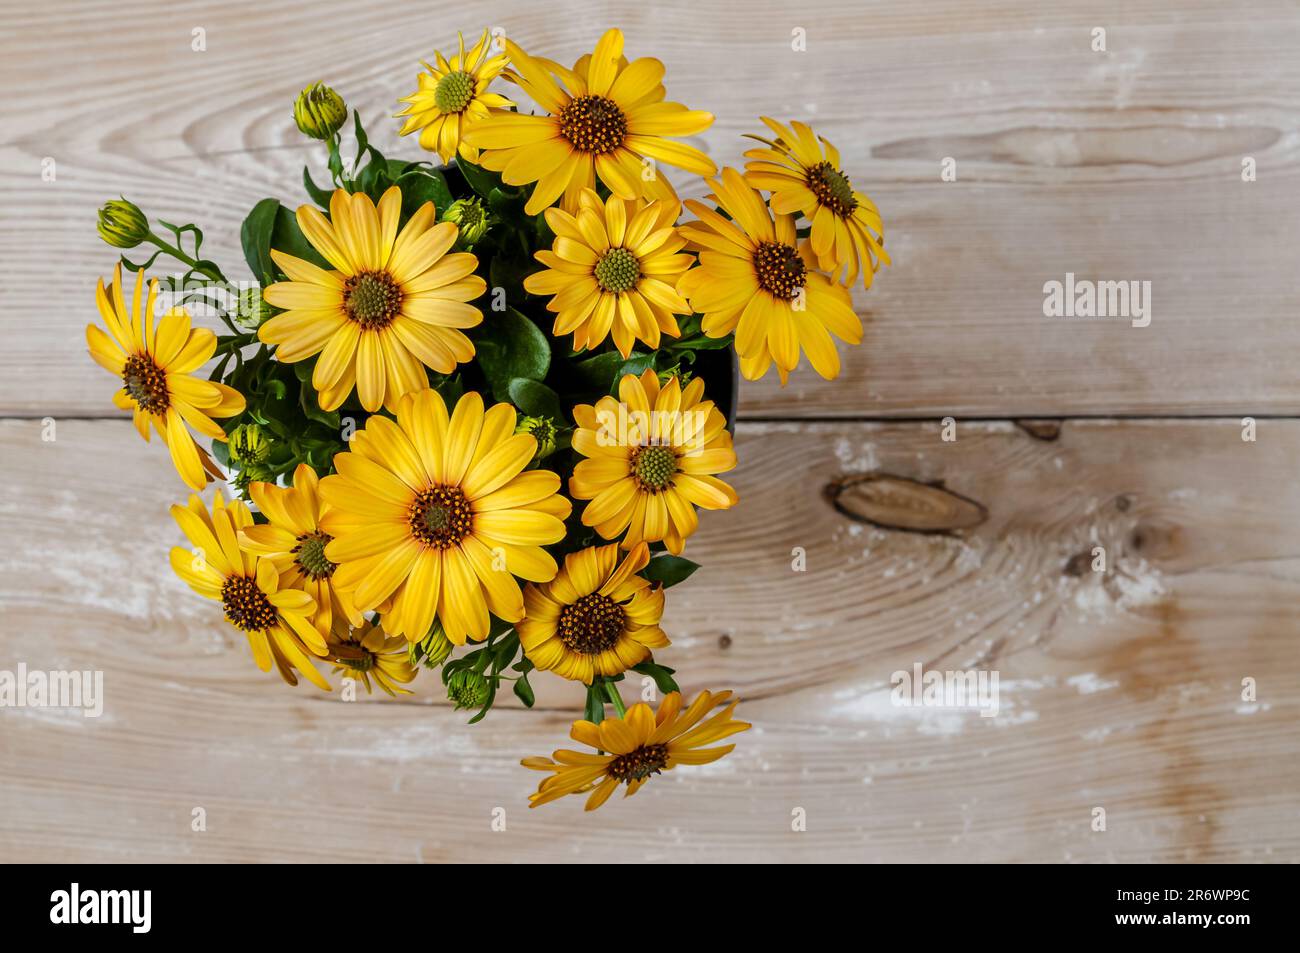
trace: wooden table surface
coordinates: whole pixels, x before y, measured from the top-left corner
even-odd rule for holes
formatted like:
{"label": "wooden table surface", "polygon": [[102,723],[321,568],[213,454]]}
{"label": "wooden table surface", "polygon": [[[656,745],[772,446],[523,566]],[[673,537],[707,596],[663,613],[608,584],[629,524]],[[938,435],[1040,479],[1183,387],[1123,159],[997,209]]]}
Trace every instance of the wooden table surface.
{"label": "wooden table surface", "polygon": [[[0,860],[175,861],[737,860],[742,861],[1300,861],[1300,479],[1300,289],[1300,9],[1295,2],[956,0],[695,3],[201,2],[4,3],[0,148],[0,667],[104,671],[104,715],[0,708]],[[840,148],[851,176],[881,207],[895,264],[855,300],[868,330],[835,382],[804,369],[782,390],[773,379],[743,385],[737,434],[739,507],[707,516],[688,553],[706,568],[670,594],[664,662],[679,668],[686,689],[734,687],[754,728],[721,763],[675,772],[589,816],[577,799],[529,812],[524,796],[537,779],[517,759],[560,746],[581,694],[541,677],[538,709],[504,705],[476,727],[448,708],[428,676],[413,699],[346,702],[258,673],[242,638],[170,572],[165,552],[180,539],[165,509],[183,494],[160,447],[144,445],[108,401],[114,384],[84,352],[94,281],[115,259],[93,232],[95,208],[121,193],[163,220],[200,223],[212,257],[241,269],[237,226],[258,197],[301,200],[300,167],[319,158],[292,127],[290,103],[303,84],[321,78],[343,92],[388,154],[417,155],[386,117],[413,85],[417,60],[484,26],[502,27],[525,47],[570,62],[612,24],[625,29],[630,51],[666,61],[670,96],[718,116],[699,144],[723,164],[736,164],[758,114],[809,120]],[[988,510],[984,524],[953,536],[883,529],[832,509],[826,486],[875,471],[944,485]],[[1000,715],[891,705],[889,675],[917,664],[999,671]],[[1065,277],[1152,282],[1152,323],[1044,317],[1043,284]],[[1097,545],[1109,555],[1104,573],[1087,565]]]}

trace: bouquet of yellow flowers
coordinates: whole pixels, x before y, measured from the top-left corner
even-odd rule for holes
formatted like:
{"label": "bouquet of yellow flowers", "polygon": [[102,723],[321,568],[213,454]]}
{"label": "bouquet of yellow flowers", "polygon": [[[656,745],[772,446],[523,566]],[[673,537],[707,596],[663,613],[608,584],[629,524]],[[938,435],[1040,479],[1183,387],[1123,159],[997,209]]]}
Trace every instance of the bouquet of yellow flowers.
{"label": "bouquet of yellow flowers", "polygon": [[[594,810],[622,783],[630,796],[654,773],[720,758],[734,746],[713,744],[744,729],[730,692],[702,692],[688,704],[656,653],[671,643],[661,624],[666,591],[698,568],[681,554],[702,510],[726,510],[738,499],[722,475],[736,466],[729,421],[735,398],[735,369],[754,380],[775,366],[783,384],[805,354],[816,373],[833,379],[840,367],[834,338],[857,344],[863,333],[847,289],[887,262],[878,210],[844,175],[837,150],[802,123],[766,120],[742,173],[677,140],[707,129],[714,116],[665,100],[664,65],[655,58],[626,59],[621,31],[611,30],[569,69],[494,36],[426,64],[397,118],[440,163],[385,158],[354,116],[355,159],[343,160],[344,101],[320,82],[304,89],[293,108],[298,129],[329,146],[326,170],[302,175],[308,201],[292,212],[273,197],[256,202],[240,231],[251,281],[234,281],[203,254],[199,227],[156,222],[123,198],[101,208],[98,233],[117,249],[153,246],[148,261],[122,260],[95,294],[103,324],[86,328],[90,355],[121,382],[113,399],[146,441],[156,432],[193,495],[171,511],[188,543],[170,551],[173,570],[247,636],[255,664],[295,686],[301,677],[327,692],[335,675],[345,689],[405,694],[420,668],[439,671],[449,699],[483,719],[504,683],[529,707],[535,670],[585,684],[588,701],[571,737],[595,750],[522,761],[545,774],[532,805],[583,792]],[[659,163],[707,178],[708,202],[680,201]],[[653,682],[663,702],[626,708],[618,685],[632,671]],[[184,273],[146,282],[144,275],[162,255],[183,263]],[[208,506],[198,494],[211,479],[228,485]],[[222,334],[192,324],[192,310],[222,322]],[[527,113],[506,95],[518,91],[534,104]],[[128,300],[122,267],[136,275]]]}

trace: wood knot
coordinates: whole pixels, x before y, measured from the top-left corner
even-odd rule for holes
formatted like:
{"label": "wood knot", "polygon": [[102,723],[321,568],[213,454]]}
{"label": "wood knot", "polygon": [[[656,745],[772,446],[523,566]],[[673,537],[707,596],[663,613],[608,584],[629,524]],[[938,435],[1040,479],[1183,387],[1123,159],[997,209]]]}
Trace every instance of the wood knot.
{"label": "wood knot", "polygon": [[874,473],[841,478],[832,481],[823,488],[823,495],[835,510],[848,518],[882,528],[924,534],[947,534],[975,527],[986,521],[989,511],[980,503],[937,484],[925,483],[908,478],[888,474]]}

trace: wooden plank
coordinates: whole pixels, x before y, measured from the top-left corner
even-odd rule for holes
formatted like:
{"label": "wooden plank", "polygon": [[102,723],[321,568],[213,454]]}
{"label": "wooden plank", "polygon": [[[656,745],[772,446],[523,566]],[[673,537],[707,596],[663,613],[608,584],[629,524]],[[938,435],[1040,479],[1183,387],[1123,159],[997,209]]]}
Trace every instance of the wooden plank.
{"label": "wooden plank", "polygon": [[[257,673],[239,636],[169,572],[165,551],[180,539],[164,508],[183,495],[161,448],[142,445],[125,422],[61,420],[50,443],[36,420],[0,421],[0,608],[0,668],[102,669],[108,706],[100,719],[29,709],[0,709],[0,856],[7,860],[644,860],[1247,861],[1300,859],[1294,792],[1299,782],[1297,622],[1300,422],[1262,421],[1256,443],[1243,443],[1236,420],[1067,422],[1053,442],[999,422],[959,426],[954,443],[929,424],[742,424],[738,433],[740,507],[707,516],[688,553],[705,567],[670,595],[664,663],[678,667],[686,688],[736,688],[755,729],[718,765],[658,778],[631,803],[617,800],[585,820],[578,802],[528,812],[523,797],[535,779],[516,760],[560,746],[579,699],[556,679],[537,678],[540,711],[503,708],[473,728],[434,699],[435,680],[421,677],[414,700],[346,702]],[[989,519],[959,536],[880,530],[835,512],[820,491],[832,481],[876,471],[946,487],[986,507]],[[890,674],[918,663],[932,669],[997,669],[1001,680],[999,715],[891,705]],[[193,808],[207,810],[207,832],[190,832]],[[1106,548],[1106,572],[1091,571],[1092,547]],[[1257,679],[1258,700],[1242,702],[1241,682]],[[1107,832],[1090,830],[1094,807],[1107,812]],[[506,808],[507,831],[490,829],[495,807]],[[790,830],[795,808],[806,811],[807,831]],[[807,571],[792,568],[801,547]]]}
{"label": "wooden plank", "polygon": [[[732,7],[675,1],[654,7],[619,1],[601,9],[628,32],[629,48],[667,61],[671,95],[719,116],[700,143],[723,163],[736,163],[759,114],[807,118],[840,147],[852,175],[882,207],[896,264],[857,303],[868,323],[864,344],[848,352],[842,379],[826,384],[805,368],[784,391],[772,379],[747,387],[742,412],[755,416],[1012,416],[1291,413],[1300,401],[1295,365],[1297,292],[1289,256],[1300,241],[1296,122],[1300,98],[1300,18],[1287,0],[1229,6],[1210,0],[1091,2],[1066,7],[1016,0],[991,5],[948,0],[870,6],[838,0],[795,14],[779,0],[754,0],[740,17]],[[8,53],[0,67],[6,87],[25,91],[6,100],[0,142],[0,239],[6,347],[0,350],[0,414],[107,414],[110,386],[85,357],[81,328],[93,315],[91,287],[114,259],[93,233],[94,210],[104,199],[124,193],[160,218],[201,223],[214,256],[239,273],[238,227],[244,213],[263,194],[299,201],[301,167],[309,153],[290,122],[291,99],[304,83],[323,76],[362,110],[377,143],[396,150],[392,105],[412,84],[416,59],[447,43],[454,23],[477,29],[454,3],[314,2],[157,5],[131,1],[82,5],[74,18],[49,5],[10,10]],[[1152,324],[1044,318],[1042,287],[1070,273],[1089,280],[1151,281]],[[577,0],[539,7],[510,3],[495,9],[493,25],[561,60],[589,49],[601,26]],[[1247,155],[1258,163],[1258,182],[1243,183],[1240,164]],[[1093,52],[1091,30],[1107,28],[1107,53]],[[944,157],[957,159],[957,181],[939,180]],[[807,52],[790,48],[795,28],[806,30]],[[190,49],[195,28],[206,30],[206,52]],[[56,181],[40,178],[46,158],[56,161]]]}

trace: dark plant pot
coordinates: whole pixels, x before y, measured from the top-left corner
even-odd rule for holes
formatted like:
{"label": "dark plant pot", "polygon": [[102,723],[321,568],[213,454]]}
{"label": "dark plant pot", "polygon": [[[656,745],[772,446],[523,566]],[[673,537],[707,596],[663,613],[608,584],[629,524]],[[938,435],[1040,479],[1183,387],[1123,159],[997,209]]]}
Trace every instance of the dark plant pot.
{"label": "dark plant pot", "polygon": [[728,431],[734,435],[739,393],[740,377],[738,363],[734,350],[729,348],[696,352],[695,372],[705,380],[705,398],[713,401],[726,418]]}

